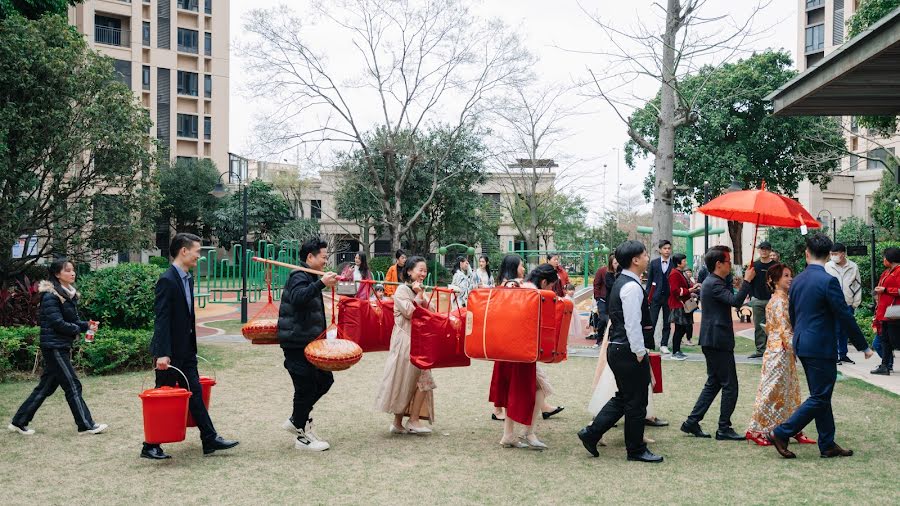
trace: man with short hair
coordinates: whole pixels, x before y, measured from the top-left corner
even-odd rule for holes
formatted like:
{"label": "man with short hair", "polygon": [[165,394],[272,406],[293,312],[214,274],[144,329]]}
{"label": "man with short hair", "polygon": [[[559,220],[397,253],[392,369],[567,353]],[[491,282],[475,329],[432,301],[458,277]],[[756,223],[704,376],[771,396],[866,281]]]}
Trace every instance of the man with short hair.
{"label": "man with short hair", "polygon": [[768,270],[776,262],[771,258],[772,248],[768,241],[763,241],[758,245],[759,259],[753,262],[756,275],[751,284],[750,298],[754,328],[754,338],[756,349],[748,358],[752,359],[761,358],[766,348],[767,334],[765,329],[766,323],[765,309],[771,297],[771,293],[766,283],[766,274]]}
{"label": "man with short hair", "polygon": [[[156,387],[178,385],[191,391],[188,408],[199,429],[204,455],[236,446],[239,442],[227,440],[217,434],[203,400],[198,370],[193,285],[191,270],[195,268],[200,257],[201,239],[193,234],[178,232],[171,241],[169,252],[173,260],[171,266],[160,276],[155,289],[155,311],[154,332],[150,347],[151,354],[155,357],[156,373]],[[140,457],[160,461],[171,457],[162,450],[161,445],[144,442]]]}
{"label": "man with short hair", "polygon": [[[295,270],[290,275],[283,290],[279,310],[277,336],[285,358],[284,365],[290,376],[294,387],[292,416],[283,423],[282,427],[296,437],[295,448],[299,450],[320,451],[328,450],[331,446],[315,434],[310,415],[314,405],[330,388],[333,383],[333,373],[321,370],[312,365],[305,356],[305,349],[308,344],[319,337],[326,330],[326,318],[322,290],[336,285],[338,281],[337,273],[329,272],[320,278],[316,274]],[[301,267],[322,272],[328,262],[327,243],[318,237],[302,243],[299,252]]]}
{"label": "man with short hair", "polygon": [[806,237],[806,254],[807,268],[793,279],[789,292],[789,318],[793,333],[793,346],[805,372],[810,395],[788,420],[777,426],[766,436],[783,458],[796,458],[795,454],[788,449],[788,441],[815,419],[820,456],[824,458],[852,456],[852,450],[844,449],[834,442],[835,428],[831,400],[837,376],[837,364],[838,328],[847,334],[857,349],[863,352],[867,360],[873,354],[844,298],[839,282],[825,271],[825,264],[832,246],[831,240],[823,234],[819,233]]}
{"label": "man with short hair", "polygon": [[554,283],[552,289],[560,297],[565,297],[565,286],[569,284],[569,275],[561,265],[560,261],[561,259],[559,253],[549,253],[547,256],[548,263],[554,267],[558,278],[556,283]]}
{"label": "man with short hair", "polygon": [[[861,303],[862,297],[862,285],[858,265],[847,258],[845,245],[837,241],[831,248],[830,260],[825,265],[825,271],[837,279],[846,302],[854,313]],[[848,338],[846,333],[838,331],[838,366],[845,362],[851,364],[856,363],[847,356],[848,350]]]}
{"label": "man with short hair", "polygon": [[643,437],[651,374],[645,341],[648,337],[652,339],[653,328],[650,321],[650,308],[639,277],[648,265],[649,257],[643,244],[637,241],[627,241],[615,249],[615,254],[622,271],[612,288],[608,298],[610,320],[608,356],[608,364],[614,374],[618,390],[596,416],[591,424],[577,433],[583,445],[595,458],[599,456],[597,446],[603,435],[625,415],[625,441],[628,461],[663,462],[663,457],[652,453],[647,447]]}
{"label": "man with short hair", "polygon": [[661,310],[663,315],[660,347],[660,351],[665,354],[669,353],[668,345],[670,330],[670,311],[668,303],[669,291],[669,275],[674,267],[670,259],[672,252],[672,246],[669,240],[664,239],[658,242],[659,256],[650,262],[649,271],[646,282],[646,290],[650,299],[650,312],[652,324],[655,330]]}
{"label": "man with short hair", "polygon": [[710,438],[709,434],[702,431],[700,423],[717,395],[722,392],[720,414],[716,440],[745,440],[744,436],[737,434],[732,427],[731,417],[736,405],[739,390],[734,353],[735,340],[732,316],[732,308],[740,307],[750,291],[756,272],[752,265],[745,271],[743,284],[735,295],[727,285],[726,279],[732,268],[730,247],[720,245],[712,247],[705,255],[704,261],[710,273],[704,282],[700,292],[702,313],[699,341],[706,360],[707,380],[691,413],[681,427],[683,432],[702,438]]}
{"label": "man with short hair", "polygon": [[404,250],[398,249],[395,254],[395,263],[389,267],[384,280],[385,281],[384,292],[385,296],[392,297],[396,290],[398,285],[393,283],[398,283],[398,270],[404,266],[407,256]]}

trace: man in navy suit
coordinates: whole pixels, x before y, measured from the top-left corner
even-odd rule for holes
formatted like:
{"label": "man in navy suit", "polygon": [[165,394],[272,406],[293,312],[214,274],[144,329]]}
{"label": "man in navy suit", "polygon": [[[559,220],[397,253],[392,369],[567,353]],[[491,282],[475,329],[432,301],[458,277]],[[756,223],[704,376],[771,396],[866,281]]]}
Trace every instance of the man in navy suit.
{"label": "man in navy suit", "polygon": [[[660,256],[651,261],[646,283],[646,291],[650,297],[650,310],[652,326],[656,328],[661,310],[663,314],[662,333],[660,347],[661,353],[669,353],[668,344],[670,329],[669,325],[670,311],[668,304],[669,290],[669,275],[674,266],[670,260],[672,252],[671,241],[663,239],[659,242],[658,249]],[[653,344],[648,343],[650,349],[654,349]]]}
{"label": "man in navy suit", "polygon": [[810,396],[787,421],[778,426],[766,436],[784,458],[796,458],[795,454],[788,449],[788,441],[815,419],[821,458],[852,456],[853,452],[842,448],[835,443],[835,427],[831,401],[837,374],[838,338],[836,328],[840,328],[858,350],[863,351],[867,360],[873,354],[856,322],[851,309],[846,303],[838,280],[826,272],[824,267],[832,246],[832,241],[822,233],[806,237],[806,258],[808,267],[793,280],[789,293],[789,317],[794,332],[793,346],[806,374]]}
{"label": "man in navy suit", "polygon": [[[192,394],[189,400],[189,410],[200,432],[204,455],[234,447],[239,442],[226,440],[217,434],[203,401],[197,366],[197,348],[193,292],[193,281],[190,272],[197,265],[201,248],[200,238],[194,234],[180,233],[175,235],[170,245],[170,254],[173,259],[172,265],[160,276],[155,288],[155,312],[154,333],[150,347],[151,354],[155,357],[156,373],[156,387],[177,385],[190,390]],[[156,460],[167,459],[171,457],[164,453],[160,445],[145,442],[140,457]],[[180,373],[169,366],[179,369]]]}

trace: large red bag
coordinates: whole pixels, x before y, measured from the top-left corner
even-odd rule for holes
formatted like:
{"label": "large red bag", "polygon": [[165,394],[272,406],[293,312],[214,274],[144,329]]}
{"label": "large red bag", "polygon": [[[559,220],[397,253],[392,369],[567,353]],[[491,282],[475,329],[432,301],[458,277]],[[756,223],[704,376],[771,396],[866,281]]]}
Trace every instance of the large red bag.
{"label": "large red bag", "polygon": [[342,297],[338,305],[338,331],[343,337],[356,343],[361,347],[364,353],[389,350],[394,321],[393,308],[393,300],[363,300],[352,297]]}
{"label": "large red bag", "polygon": [[465,308],[459,307],[457,302],[457,309],[445,312],[434,312],[420,306],[415,307],[411,320],[411,337],[410,360],[413,365],[420,369],[428,369],[452,367],[465,367],[470,365],[470,359],[465,353],[464,347],[467,312]]}
{"label": "large red bag", "polygon": [[542,350],[540,361],[547,363],[558,363],[567,360],[567,341],[574,309],[574,302],[568,299],[557,297],[555,301],[555,322],[558,334],[557,339],[553,347],[549,349]]}
{"label": "large red bag", "polygon": [[663,393],[663,388],[662,370],[661,361],[661,355],[656,352],[648,352],[652,376],[655,381],[652,391],[654,393]]}
{"label": "large red bag", "polygon": [[552,291],[527,288],[483,288],[470,291],[467,305],[468,315],[466,322],[465,353],[469,358],[484,360],[532,363],[539,361],[552,361],[557,356],[556,347],[560,336],[556,326],[556,296]]}

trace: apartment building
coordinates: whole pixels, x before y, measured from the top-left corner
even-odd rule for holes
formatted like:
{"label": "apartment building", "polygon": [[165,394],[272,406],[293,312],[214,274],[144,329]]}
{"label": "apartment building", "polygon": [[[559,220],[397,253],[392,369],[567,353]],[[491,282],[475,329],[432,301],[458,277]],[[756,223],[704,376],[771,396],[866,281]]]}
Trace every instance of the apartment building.
{"label": "apartment building", "polygon": [[172,159],[183,157],[212,159],[221,172],[229,167],[229,0],[88,0],[69,9],[69,20],[86,38],[91,48],[114,59],[114,66],[124,84],[130,87],[149,113],[154,123],[152,133],[169,152]]}

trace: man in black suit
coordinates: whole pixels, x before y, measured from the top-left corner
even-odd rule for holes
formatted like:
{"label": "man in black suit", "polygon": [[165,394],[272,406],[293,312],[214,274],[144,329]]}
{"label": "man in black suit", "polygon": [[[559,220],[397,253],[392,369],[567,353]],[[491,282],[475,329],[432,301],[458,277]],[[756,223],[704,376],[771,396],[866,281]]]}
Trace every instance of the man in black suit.
{"label": "man in black suit", "polygon": [[708,378],[691,413],[681,427],[682,431],[700,438],[707,438],[711,436],[701,430],[700,423],[715,398],[721,389],[722,395],[719,421],[716,440],[743,440],[746,438],[734,431],[731,424],[731,416],[735,408],[738,396],[738,380],[736,372],[734,353],[735,339],[733,328],[732,308],[740,307],[749,294],[756,272],[751,265],[745,272],[743,284],[737,294],[733,294],[725,280],[732,268],[731,257],[731,249],[726,246],[714,246],[705,254],[704,261],[710,273],[703,283],[701,290],[701,324],[699,341],[706,360]]}
{"label": "man in black suit", "polygon": [[646,291],[650,299],[650,313],[652,324],[655,330],[661,310],[663,315],[662,330],[660,349],[662,353],[669,353],[668,345],[670,330],[669,322],[670,316],[670,309],[668,305],[669,289],[669,275],[674,266],[670,260],[672,252],[671,241],[663,239],[659,242],[658,247],[659,256],[651,261],[646,282]]}
{"label": "man in black suit", "polygon": [[[197,366],[197,347],[191,270],[196,267],[201,248],[200,238],[193,234],[179,233],[172,240],[169,252],[173,259],[172,264],[160,277],[156,285],[154,334],[151,343],[151,353],[155,358],[156,370],[156,387],[167,386],[178,386],[185,387],[183,373],[187,380],[187,387],[192,393],[189,402],[189,410],[200,432],[204,455],[236,446],[238,441],[225,440],[217,434],[203,401]],[[158,445],[144,442],[140,457],[156,460],[171,458]],[[170,366],[181,371],[171,370]]]}

